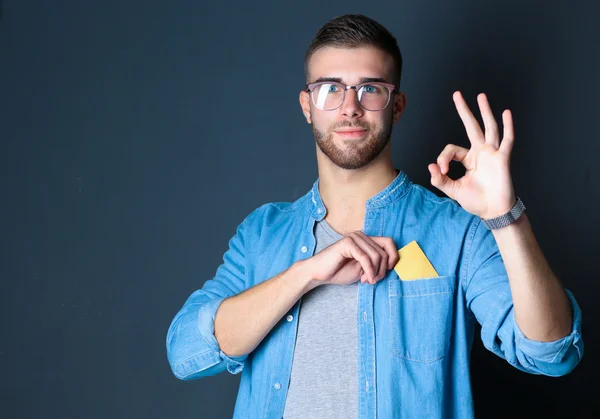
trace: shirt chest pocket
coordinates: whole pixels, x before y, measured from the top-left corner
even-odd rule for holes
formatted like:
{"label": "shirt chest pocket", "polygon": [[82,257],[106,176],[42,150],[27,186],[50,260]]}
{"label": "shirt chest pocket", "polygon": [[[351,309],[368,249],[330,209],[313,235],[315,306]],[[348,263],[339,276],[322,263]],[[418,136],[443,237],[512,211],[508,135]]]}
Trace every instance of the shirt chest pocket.
{"label": "shirt chest pocket", "polygon": [[453,313],[456,275],[445,276],[407,281],[401,281],[394,272],[389,281],[389,294],[390,326],[392,349],[393,355],[413,362],[430,363],[445,358],[449,348]]}

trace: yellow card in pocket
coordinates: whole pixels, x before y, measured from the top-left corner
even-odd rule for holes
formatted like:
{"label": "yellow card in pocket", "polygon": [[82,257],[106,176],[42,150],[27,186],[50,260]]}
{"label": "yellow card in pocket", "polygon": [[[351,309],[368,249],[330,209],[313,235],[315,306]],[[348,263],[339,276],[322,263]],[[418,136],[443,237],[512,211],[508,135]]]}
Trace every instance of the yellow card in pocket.
{"label": "yellow card in pocket", "polygon": [[416,241],[413,241],[408,244],[399,250],[399,260],[394,269],[400,278],[402,280],[406,281],[424,278],[438,277],[438,274]]}

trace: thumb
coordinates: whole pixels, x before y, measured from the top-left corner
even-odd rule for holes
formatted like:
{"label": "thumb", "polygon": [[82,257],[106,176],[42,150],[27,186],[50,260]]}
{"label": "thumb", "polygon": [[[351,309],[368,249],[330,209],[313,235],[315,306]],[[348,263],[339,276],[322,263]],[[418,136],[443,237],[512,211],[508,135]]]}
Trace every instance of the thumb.
{"label": "thumb", "polygon": [[452,179],[446,175],[442,174],[440,168],[437,164],[429,164],[428,168],[431,175],[431,184],[444,193],[450,198],[455,199],[453,191],[456,181]]}

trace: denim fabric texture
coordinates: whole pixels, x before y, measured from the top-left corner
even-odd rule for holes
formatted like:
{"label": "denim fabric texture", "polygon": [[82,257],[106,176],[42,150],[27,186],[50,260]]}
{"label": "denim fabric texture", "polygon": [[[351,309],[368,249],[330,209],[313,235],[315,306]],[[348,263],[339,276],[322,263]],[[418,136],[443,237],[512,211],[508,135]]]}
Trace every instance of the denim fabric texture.
{"label": "denim fabric texture", "polygon": [[[375,285],[359,283],[357,320],[358,334],[358,418],[472,418],[473,410],[469,365],[476,321],[481,325],[481,339],[485,348],[526,373],[559,376],[569,373],[581,360],[584,348],[581,333],[581,311],[571,292],[566,290],[573,308],[572,332],[567,336],[554,342],[539,342],[528,339],[515,322],[508,276],[492,232],[486,229],[480,218],[465,211],[454,200],[439,197],[424,187],[413,183],[401,169],[394,181],[378,194],[367,201],[363,232],[370,236],[392,236],[398,250],[415,239],[440,276],[403,282],[393,269]],[[174,376],[185,381],[214,375],[226,370],[233,374],[242,374],[234,412],[234,419],[282,418],[289,382],[296,336],[299,300],[277,324],[254,351],[244,356],[229,357],[221,351],[214,335],[214,320],[217,309],[222,301],[280,273],[296,262],[311,257],[315,249],[314,224],[326,216],[326,209],[321,199],[318,178],[309,192],[294,202],[272,202],[257,208],[240,223],[213,278],[191,294],[172,321],[166,336],[167,354]],[[293,315],[293,321],[286,321],[287,315]]]}

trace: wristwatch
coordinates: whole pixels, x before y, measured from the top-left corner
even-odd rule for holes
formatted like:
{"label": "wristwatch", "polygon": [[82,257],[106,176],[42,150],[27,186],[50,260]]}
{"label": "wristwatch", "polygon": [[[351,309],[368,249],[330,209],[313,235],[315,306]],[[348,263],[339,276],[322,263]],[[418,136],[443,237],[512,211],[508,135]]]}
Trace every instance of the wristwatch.
{"label": "wristwatch", "polygon": [[488,230],[492,230],[501,228],[513,223],[521,216],[526,208],[520,198],[517,198],[517,202],[509,212],[505,214],[495,218],[486,220],[482,219],[483,223]]}

